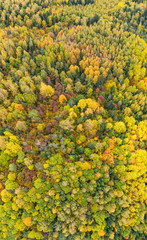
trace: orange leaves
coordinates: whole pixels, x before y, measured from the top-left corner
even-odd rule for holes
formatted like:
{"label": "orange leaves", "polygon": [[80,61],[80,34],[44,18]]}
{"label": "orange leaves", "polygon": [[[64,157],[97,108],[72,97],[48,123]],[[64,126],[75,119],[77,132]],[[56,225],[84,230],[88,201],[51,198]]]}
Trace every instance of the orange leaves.
{"label": "orange leaves", "polygon": [[59,97],[59,103],[62,105],[65,101],[66,103],[67,99],[62,93]]}
{"label": "orange leaves", "polygon": [[56,214],[58,210],[57,209],[56,207],[52,209],[53,214]]}
{"label": "orange leaves", "polygon": [[15,104],[15,110],[18,110],[23,112],[24,111],[24,107],[20,104]]}
{"label": "orange leaves", "polygon": [[108,140],[109,148],[107,148],[107,151],[106,149],[102,156],[105,161],[109,164],[114,164],[114,156],[112,151],[110,151],[114,148],[115,142],[115,140],[114,139],[110,139]]}
{"label": "orange leaves", "polygon": [[84,59],[79,62],[81,63],[79,63],[82,68],[85,69],[85,72],[84,72],[86,76],[88,76],[92,77],[92,80],[94,84],[96,84],[98,80],[99,74],[100,76],[99,66],[101,61],[99,57],[98,59],[97,55],[96,57],[88,57],[87,59],[83,58]]}
{"label": "orange leaves", "polygon": [[128,146],[130,151],[131,152],[135,151],[135,146],[132,144],[131,144]]}
{"label": "orange leaves", "polygon": [[80,178],[83,174],[82,171],[78,171],[77,174]]}
{"label": "orange leaves", "polygon": [[32,217],[26,217],[28,218],[23,218],[22,220],[23,222],[26,226],[31,227],[33,224],[31,218]]}
{"label": "orange leaves", "polygon": [[145,80],[140,80],[137,85],[138,88],[143,90],[147,91],[147,77],[145,78],[143,79]]}
{"label": "orange leaves", "polygon": [[76,64],[77,62],[77,60],[74,54],[73,56],[72,54],[71,58],[71,62],[72,64]]}
{"label": "orange leaves", "polygon": [[115,140],[111,139],[108,140],[109,148],[109,149],[113,149],[115,144]]}
{"label": "orange leaves", "polygon": [[109,164],[115,165],[114,164],[114,158],[113,154],[110,149],[107,149],[103,154],[102,156],[104,161],[105,161]]}
{"label": "orange leaves", "polygon": [[96,76],[98,75],[94,76],[93,81],[94,84],[96,84],[98,80],[98,76]]}
{"label": "orange leaves", "polygon": [[98,232],[99,237],[100,236],[104,236],[105,234],[106,233],[102,230]]}

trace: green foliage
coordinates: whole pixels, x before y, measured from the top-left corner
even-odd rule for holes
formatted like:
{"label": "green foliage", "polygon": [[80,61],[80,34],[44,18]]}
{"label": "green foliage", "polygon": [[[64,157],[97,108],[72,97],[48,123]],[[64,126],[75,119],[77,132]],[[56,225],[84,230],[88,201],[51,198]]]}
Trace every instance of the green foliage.
{"label": "green foliage", "polygon": [[28,118],[30,118],[32,122],[38,122],[40,120],[40,116],[38,111],[34,109],[32,110],[28,113]]}
{"label": "green foliage", "polygon": [[11,158],[9,155],[3,152],[1,152],[0,157],[0,166],[5,167],[3,166],[8,166],[9,162]]}

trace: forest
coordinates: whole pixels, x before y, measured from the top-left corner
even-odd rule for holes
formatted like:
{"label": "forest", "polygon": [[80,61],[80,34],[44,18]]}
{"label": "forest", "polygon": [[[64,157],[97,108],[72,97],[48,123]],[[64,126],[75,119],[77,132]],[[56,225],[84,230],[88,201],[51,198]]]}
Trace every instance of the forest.
{"label": "forest", "polygon": [[126,240],[147,240],[147,235],[147,73],[147,0],[4,0],[0,0],[0,240]]}

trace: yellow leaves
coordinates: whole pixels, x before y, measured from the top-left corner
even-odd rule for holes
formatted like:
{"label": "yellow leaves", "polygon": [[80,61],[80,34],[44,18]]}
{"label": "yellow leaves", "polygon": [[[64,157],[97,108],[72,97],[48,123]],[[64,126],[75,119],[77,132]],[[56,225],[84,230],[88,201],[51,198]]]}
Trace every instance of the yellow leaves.
{"label": "yellow leaves", "polygon": [[74,127],[75,128],[73,124],[74,122],[74,121],[70,119],[72,118],[67,118],[66,120],[62,120],[59,125],[60,125],[60,127],[66,130],[70,131],[74,131]]}
{"label": "yellow leaves", "polygon": [[43,123],[41,123],[37,125],[37,130],[40,132],[44,130],[45,128],[45,124]]}
{"label": "yellow leaves", "polygon": [[33,160],[29,158],[25,158],[24,161],[24,162],[27,167],[31,165],[33,162]]}
{"label": "yellow leaves", "polygon": [[134,153],[133,153],[131,157],[132,161],[132,164],[127,167],[127,171],[126,178],[128,180],[138,180],[136,179],[146,174],[147,164],[147,152],[144,150],[140,149],[138,150]]}
{"label": "yellow leaves", "polygon": [[3,202],[9,202],[13,196],[12,194],[5,189],[1,191],[1,197]]}
{"label": "yellow leaves", "polygon": [[16,199],[16,203],[19,208],[22,208],[22,205],[25,209],[24,203],[25,202],[21,199]]}
{"label": "yellow leaves", "polygon": [[139,81],[137,84],[137,88],[147,91],[147,77],[145,78],[144,79]]}
{"label": "yellow leaves", "polygon": [[70,111],[69,116],[69,117],[73,119],[77,118],[77,114],[75,113],[73,109],[68,110]]}
{"label": "yellow leaves", "polygon": [[86,161],[82,162],[78,161],[77,164],[79,165],[82,170],[87,170],[91,169],[91,164],[90,163]]}
{"label": "yellow leaves", "polygon": [[86,142],[86,138],[85,135],[80,135],[81,136],[77,137],[76,141],[78,145],[79,144]]}
{"label": "yellow leaves", "polygon": [[83,112],[79,115],[82,117],[84,117],[84,113]]}
{"label": "yellow leaves", "polygon": [[55,199],[58,200],[60,199],[60,194],[58,192],[55,196]]}
{"label": "yellow leaves", "polygon": [[12,204],[12,208],[14,211],[18,211],[19,208],[18,207],[14,201]]}
{"label": "yellow leaves", "polygon": [[107,206],[106,204],[106,209],[110,214],[115,212],[116,206],[115,204],[108,204]]}
{"label": "yellow leaves", "polygon": [[53,214],[57,213],[57,211],[58,211],[56,207],[52,209]]}
{"label": "yellow leaves", "polygon": [[117,8],[123,8],[125,6],[125,2],[119,2],[117,6],[119,7]]}
{"label": "yellow leaves", "polygon": [[124,109],[124,115],[129,116],[132,112],[131,108],[127,107]]}
{"label": "yellow leaves", "polygon": [[93,89],[91,88],[90,87],[87,93],[87,96],[90,97],[91,97],[93,93]]}
{"label": "yellow leaves", "polygon": [[28,238],[35,239],[43,239],[43,237],[41,233],[40,232],[36,232],[32,230],[32,232],[31,230],[28,234]]}
{"label": "yellow leaves", "polygon": [[89,232],[93,231],[93,226],[87,226],[87,232]]}
{"label": "yellow leaves", "polygon": [[19,121],[19,119],[16,123],[15,130],[18,131],[24,131],[24,133],[27,129],[27,126],[25,121]]}
{"label": "yellow leaves", "polygon": [[100,74],[99,68],[100,62],[101,61],[99,57],[98,59],[97,55],[96,57],[88,57],[87,59],[83,58],[83,60],[79,63],[82,68],[86,70],[84,72],[87,77],[90,77],[94,84],[96,84],[98,80],[98,78]]}
{"label": "yellow leaves", "polygon": [[[93,114],[93,112],[99,109],[99,103],[98,103],[95,101],[94,101],[90,98],[86,99],[80,99],[80,101],[78,103],[77,107],[80,107],[83,112],[84,108],[86,108],[87,105],[88,107],[85,112],[88,117],[89,114]],[[84,117],[84,113],[81,113],[81,116]]]}
{"label": "yellow leaves", "polygon": [[55,192],[56,193],[54,189],[50,189],[47,194],[50,196],[55,196]]}
{"label": "yellow leaves", "polygon": [[0,88],[0,101],[3,101],[7,99],[8,95],[8,94],[7,90],[6,90],[2,88]]}
{"label": "yellow leaves", "polygon": [[15,194],[19,195],[21,192],[22,188],[20,187],[19,187],[15,189]]}
{"label": "yellow leaves", "polygon": [[17,143],[9,142],[6,144],[6,150],[3,152],[5,153],[13,157],[13,156],[17,156],[18,152],[21,151],[22,151],[22,147],[20,147]]}
{"label": "yellow leaves", "polygon": [[77,107],[80,107],[82,110],[86,107],[87,103],[86,105],[86,100],[84,99],[80,99],[80,101],[78,103]]}
{"label": "yellow leaves", "polygon": [[7,116],[7,114],[8,114],[6,109],[4,108],[0,108],[0,119],[2,122],[6,120]]}
{"label": "yellow leaves", "polygon": [[[51,47],[53,43],[53,39],[51,37],[49,33],[46,37],[44,37],[45,35],[39,40],[38,39],[37,44],[38,48],[42,48],[47,47],[45,46]],[[38,35],[42,36],[40,35],[42,35],[40,31],[39,33],[40,30],[38,30]]]}
{"label": "yellow leaves", "polygon": [[116,84],[113,80],[109,80],[104,84],[105,88],[106,86],[107,92],[110,92],[111,88],[114,86],[116,92]]}
{"label": "yellow leaves", "polygon": [[50,96],[54,95],[55,90],[49,85],[47,85],[42,82],[40,88],[40,92],[43,97],[52,97]]}
{"label": "yellow leaves", "polygon": [[107,73],[105,70],[102,74],[104,78],[106,78],[108,74]]}
{"label": "yellow leaves", "polygon": [[18,231],[23,231],[24,230],[26,226],[25,225],[21,219],[18,219],[16,222],[15,226],[15,230]]}
{"label": "yellow leaves", "polygon": [[76,64],[77,62],[77,60],[74,54],[72,54],[71,58],[71,62],[72,64]]}
{"label": "yellow leaves", "polygon": [[114,232],[111,232],[110,236],[109,234],[109,239],[113,239],[112,240],[114,239]]}
{"label": "yellow leaves", "polygon": [[99,104],[91,99],[92,98],[88,98],[87,100],[86,98],[86,101],[88,105],[88,107],[95,111],[96,111],[99,106]]}
{"label": "yellow leaves", "polygon": [[11,133],[7,131],[4,132],[4,133],[6,137],[7,137],[11,140],[9,141],[16,142],[18,143],[19,141],[17,137]]}
{"label": "yellow leaves", "polygon": [[62,93],[59,97],[59,103],[62,105],[65,101],[66,103],[67,99]]}
{"label": "yellow leaves", "polygon": [[78,227],[78,229],[79,231],[85,233],[86,231],[86,226],[82,224]]}
{"label": "yellow leaves", "polygon": [[87,108],[86,113],[85,111],[86,115],[87,117],[89,114],[93,114],[93,112],[91,108]]}
{"label": "yellow leaves", "polygon": [[85,68],[85,73],[84,71],[85,75],[89,75],[89,68]]}
{"label": "yellow leaves", "polygon": [[29,227],[33,225],[31,218],[32,217],[26,217],[28,218],[23,218],[22,220],[25,225]]}
{"label": "yellow leaves", "polygon": [[93,77],[94,75],[94,73],[92,69],[89,70],[89,75]]}
{"label": "yellow leaves", "polygon": [[44,169],[47,169],[49,167],[49,163],[48,165],[47,163],[43,165]]}
{"label": "yellow leaves", "polygon": [[114,190],[114,195],[118,197],[119,198],[123,196],[123,191],[119,190]]}
{"label": "yellow leaves", "polygon": [[94,213],[98,212],[99,208],[99,207],[97,203],[93,205],[92,204],[91,208]]}
{"label": "yellow leaves", "polygon": [[106,129],[112,130],[111,129],[113,128],[113,124],[111,123],[107,123]]}
{"label": "yellow leaves", "polygon": [[16,178],[16,173],[10,172],[8,175],[8,179],[12,181],[14,181]]}
{"label": "yellow leaves", "polygon": [[130,151],[131,152],[135,150],[135,146],[132,144],[131,144],[128,146]]}
{"label": "yellow leaves", "polygon": [[84,131],[83,125],[81,124],[80,123],[77,127],[77,131],[80,132]]}
{"label": "yellow leaves", "polygon": [[5,150],[6,146],[5,136],[4,138],[4,136],[0,136],[0,148],[1,150]]}
{"label": "yellow leaves", "polygon": [[74,72],[79,71],[79,67],[74,65],[70,65],[70,67],[69,68],[71,73],[76,73]]}
{"label": "yellow leaves", "polygon": [[84,124],[86,131],[92,131],[90,130],[94,129],[95,126],[94,125],[93,121],[91,119],[87,119],[89,120],[86,120]]}
{"label": "yellow leaves", "polygon": [[86,66],[85,62],[83,61],[85,60],[81,60],[79,63],[80,67],[82,67],[84,69]]}
{"label": "yellow leaves", "polygon": [[137,132],[138,136],[140,139],[140,141],[147,141],[147,120],[146,120],[139,122],[139,123],[137,127]]}
{"label": "yellow leaves", "polygon": [[135,123],[135,119],[132,115],[131,117],[126,116],[125,118],[125,122],[128,124],[126,124],[130,129],[134,129]]}
{"label": "yellow leaves", "polygon": [[93,80],[92,80],[94,84],[96,84],[98,80],[98,76],[96,76],[98,75],[94,76]]}
{"label": "yellow leaves", "polygon": [[114,125],[114,130],[119,133],[121,133],[126,132],[126,127],[124,123],[124,122],[119,121],[121,122],[116,122]]}

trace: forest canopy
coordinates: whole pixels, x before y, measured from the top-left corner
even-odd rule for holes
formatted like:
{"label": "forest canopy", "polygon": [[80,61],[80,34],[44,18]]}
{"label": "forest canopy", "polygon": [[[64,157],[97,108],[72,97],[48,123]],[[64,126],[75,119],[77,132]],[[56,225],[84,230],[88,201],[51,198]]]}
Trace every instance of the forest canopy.
{"label": "forest canopy", "polygon": [[147,239],[147,95],[147,12],[146,0],[25,0],[0,0],[0,240],[23,240],[27,239],[70,240],[143,240]]}

